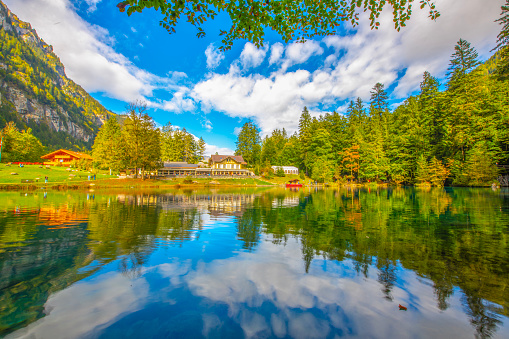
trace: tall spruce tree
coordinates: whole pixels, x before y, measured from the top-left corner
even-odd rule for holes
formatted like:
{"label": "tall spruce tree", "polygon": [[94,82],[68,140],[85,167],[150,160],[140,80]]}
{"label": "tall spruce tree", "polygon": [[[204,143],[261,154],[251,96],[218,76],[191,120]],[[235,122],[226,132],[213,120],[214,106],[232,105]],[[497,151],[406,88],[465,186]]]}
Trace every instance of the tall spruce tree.
{"label": "tall spruce tree", "polygon": [[380,83],[376,83],[370,93],[371,94],[370,98],[371,102],[371,117],[375,114],[381,116],[388,108],[388,97],[387,93],[384,88],[384,84]]}
{"label": "tall spruce tree", "polygon": [[199,161],[201,161],[204,159],[206,147],[206,143],[202,137],[200,137],[199,141],[198,139],[197,152],[197,156]]}
{"label": "tall spruce tree", "polygon": [[450,64],[448,70],[447,75],[449,79],[449,88],[453,88],[458,86],[461,78],[467,74],[476,67],[480,64],[478,60],[478,54],[474,47],[471,47],[470,43],[466,40],[460,39],[454,48],[455,52],[451,56]]}
{"label": "tall spruce tree", "polygon": [[501,80],[505,80],[509,79],[509,0],[506,0],[505,5],[501,6],[501,17],[496,20],[502,27],[501,31],[497,37],[497,45],[494,49],[499,51],[500,55],[500,59],[496,69],[496,73]]}
{"label": "tall spruce tree", "polygon": [[311,127],[312,121],[311,116],[306,106],[305,106],[301,114],[299,121],[299,132],[300,150],[300,154],[301,168],[305,168],[305,172],[309,175],[308,162],[309,162],[311,137],[312,136],[311,131]]}
{"label": "tall spruce tree", "polygon": [[250,120],[244,124],[239,134],[236,142],[236,146],[235,155],[241,155],[248,164],[248,165],[253,166],[259,165],[260,161],[261,149],[261,140],[259,128]]}

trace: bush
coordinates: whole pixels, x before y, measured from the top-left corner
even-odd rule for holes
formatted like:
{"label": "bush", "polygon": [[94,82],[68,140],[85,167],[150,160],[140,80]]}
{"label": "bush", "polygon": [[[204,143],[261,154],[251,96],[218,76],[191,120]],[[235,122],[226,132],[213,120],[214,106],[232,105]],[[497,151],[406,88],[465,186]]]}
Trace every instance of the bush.
{"label": "bush", "polygon": [[300,172],[300,176],[299,174],[301,180],[305,180],[305,176],[304,172]]}
{"label": "bush", "polygon": [[184,184],[191,184],[193,183],[193,179],[190,177],[186,177],[183,181]]}
{"label": "bush", "polygon": [[285,177],[285,173],[283,168],[282,167],[278,167],[275,173],[276,176],[281,177]]}

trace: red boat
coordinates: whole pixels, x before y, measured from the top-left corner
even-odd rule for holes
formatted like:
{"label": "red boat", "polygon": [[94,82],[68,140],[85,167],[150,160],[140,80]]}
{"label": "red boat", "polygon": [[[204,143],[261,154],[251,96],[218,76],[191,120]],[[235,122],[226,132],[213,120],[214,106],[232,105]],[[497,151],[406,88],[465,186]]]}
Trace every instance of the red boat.
{"label": "red boat", "polygon": [[299,181],[298,179],[293,179],[295,180],[290,180],[287,184],[286,182],[286,187],[301,187],[303,186]]}

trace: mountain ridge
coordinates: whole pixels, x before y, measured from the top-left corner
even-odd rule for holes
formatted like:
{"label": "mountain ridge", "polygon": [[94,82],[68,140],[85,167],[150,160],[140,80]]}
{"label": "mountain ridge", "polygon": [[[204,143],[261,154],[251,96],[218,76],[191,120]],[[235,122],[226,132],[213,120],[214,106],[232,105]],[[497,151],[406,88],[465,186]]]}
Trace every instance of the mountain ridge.
{"label": "mountain ridge", "polygon": [[0,128],[4,127],[9,121],[14,121],[20,130],[31,128],[34,135],[40,139],[42,143],[50,148],[61,148],[90,149],[99,129],[107,119],[115,114],[102,106],[98,101],[93,98],[80,86],[66,76],[64,66],[57,55],[53,52],[53,48],[41,39],[29,23],[21,20],[0,0]]}

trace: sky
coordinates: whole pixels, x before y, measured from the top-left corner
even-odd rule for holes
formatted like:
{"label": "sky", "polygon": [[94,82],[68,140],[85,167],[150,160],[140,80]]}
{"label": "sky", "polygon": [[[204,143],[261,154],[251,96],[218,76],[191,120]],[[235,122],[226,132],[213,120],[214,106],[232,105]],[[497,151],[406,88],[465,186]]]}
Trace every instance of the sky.
{"label": "sky", "polygon": [[359,26],[343,25],[335,36],[318,37],[305,43],[284,42],[273,32],[267,30],[265,47],[258,49],[248,41],[237,40],[230,51],[220,52],[221,40],[219,30],[229,28],[229,17],[220,15],[203,26],[207,34],[204,38],[196,38],[197,29],[187,22],[181,22],[171,36],[159,25],[162,15],[154,10],[148,10],[128,16],[115,6],[120,0],[2,0],[21,20],[29,22],[43,40],[52,46],[64,65],[67,75],[108,109],[116,113],[125,113],[126,103],[143,99],[150,108],[149,113],[158,125],[170,124],[183,128],[197,137],[203,137],[207,144],[206,154],[233,154],[238,133],[245,122],[251,120],[260,128],[262,137],[284,127],[290,134],[296,131],[303,107],[307,106],[313,116],[335,111],[344,115],[349,101],[359,97],[368,103],[372,87],[380,81],[388,91],[392,109],[417,92],[424,72],[428,71],[444,84],[448,65],[456,43],[461,37],[477,49],[481,61],[490,58],[501,26],[494,22],[499,17],[504,0],[434,0],[441,15],[436,21],[429,20],[427,10],[414,9],[411,19],[399,33],[394,28],[390,8],[381,14],[380,29],[371,31],[368,18],[362,13]]}

